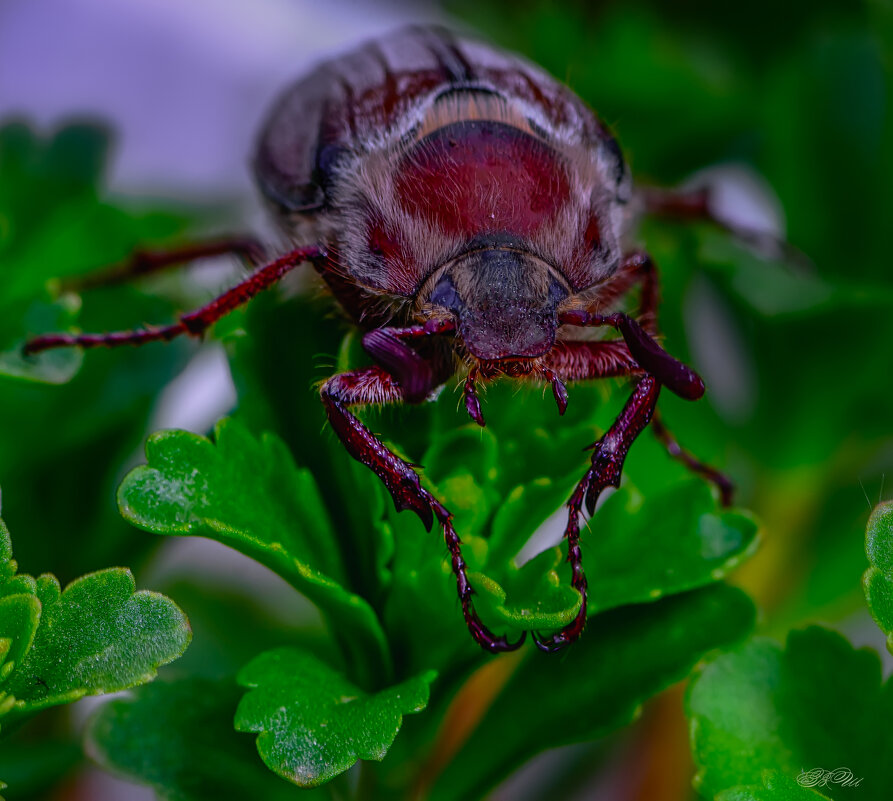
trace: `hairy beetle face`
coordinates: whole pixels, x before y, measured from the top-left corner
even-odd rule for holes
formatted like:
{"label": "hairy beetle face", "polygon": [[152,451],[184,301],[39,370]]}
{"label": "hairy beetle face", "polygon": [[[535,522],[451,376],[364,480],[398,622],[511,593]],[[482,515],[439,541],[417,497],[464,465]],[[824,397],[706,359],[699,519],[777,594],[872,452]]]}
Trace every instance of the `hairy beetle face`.
{"label": "hairy beetle face", "polygon": [[470,354],[481,361],[539,357],[548,352],[554,344],[557,327],[557,306],[567,295],[566,289],[545,263],[525,251],[501,247],[472,250],[448,265],[437,281],[428,299],[430,303],[447,309],[458,318],[458,332]]}

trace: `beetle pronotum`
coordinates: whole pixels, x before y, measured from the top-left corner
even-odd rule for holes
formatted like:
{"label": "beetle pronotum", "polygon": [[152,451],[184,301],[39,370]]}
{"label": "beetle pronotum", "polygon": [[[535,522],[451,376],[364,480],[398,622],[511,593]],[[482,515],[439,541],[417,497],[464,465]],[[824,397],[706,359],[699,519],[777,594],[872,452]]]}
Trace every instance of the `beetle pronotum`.
{"label": "beetle pronotum", "polygon": [[[216,321],[306,261],[312,264],[345,311],[365,333],[361,342],[376,364],[331,377],[320,389],[328,421],[350,454],[375,472],[388,489],[398,510],[412,509],[430,531],[435,518],[443,528],[466,623],[476,642],[492,653],[521,645],[489,631],[477,614],[450,511],[422,485],[414,467],[393,453],[351,412],[351,407],[398,402],[421,403],[456,373],[464,376],[465,406],[472,419],[484,426],[476,383],[504,376],[550,383],[561,414],[567,403],[566,381],[630,376],[634,389],[616,421],[593,447],[591,465],[569,499],[566,537],[573,584],[583,599],[577,618],[559,632],[533,635],[540,649],[556,650],[578,638],[585,624],[587,587],[578,538],[583,505],[591,512],[602,489],[618,485],[626,454],[639,433],[651,422],[661,386],[690,401],[701,397],[705,387],[696,373],[666,353],[655,341],[658,287],[655,269],[647,253],[623,251],[628,233],[642,211],[711,218],[705,193],[633,192],[629,172],[616,141],[594,114],[568,89],[524,59],[433,27],[403,29],[319,66],[280,97],[262,129],[254,161],[258,186],[296,248],[255,270],[249,277],[205,306],[164,327],[115,333],[41,336],[25,345],[28,353],[61,346],[118,346],[202,334]],[[232,240],[173,252],[136,254],[129,272],[145,272],[221,250],[257,254],[252,242]],[[726,503],[732,487],[722,475],[682,451],[662,425],[656,431],[672,453],[717,485]],[[638,315],[599,312],[637,286],[641,288]],[[613,326],[622,338],[593,341],[573,336],[580,327]],[[120,278],[117,272],[98,275],[98,281]]]}

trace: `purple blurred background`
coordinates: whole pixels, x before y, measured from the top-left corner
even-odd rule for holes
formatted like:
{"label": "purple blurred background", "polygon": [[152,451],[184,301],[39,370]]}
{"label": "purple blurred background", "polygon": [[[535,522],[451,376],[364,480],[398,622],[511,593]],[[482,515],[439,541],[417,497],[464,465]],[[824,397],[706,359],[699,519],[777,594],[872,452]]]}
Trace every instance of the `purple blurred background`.
{"label": "purple blurred background", "polygon": [[114,122],[119,136],[111,179],[114,190],[168,195],[175,192],[177,197],[251,191],[247,160],[258,121],[273,97],[314,62],[357,41],[409,21],[430,20],[438,16],[435,5],[425,2],[411,3],[289,0],[5,0],[0,5],[0,118],[19,113],[42,125],[52,126],[63,116],[91,112]]}

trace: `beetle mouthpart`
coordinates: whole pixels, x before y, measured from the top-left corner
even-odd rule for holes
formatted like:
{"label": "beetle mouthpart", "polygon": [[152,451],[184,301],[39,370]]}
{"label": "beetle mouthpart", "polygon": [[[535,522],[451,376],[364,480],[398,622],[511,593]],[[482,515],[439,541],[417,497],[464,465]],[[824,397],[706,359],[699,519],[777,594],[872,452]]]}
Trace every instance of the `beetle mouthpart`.
{"label": "beetle mouthpart", "polygon": [[561,379],[550,369],[546,369],[544,372],[545,377],[551,384],[554,398],[558,407],[559,415],[563,416],[567,408],[568,398],[568,393],[565,385]]}
{"label": "beetle mouthpart", "polygon": [[483,416],[479,399],[477,395],[476,388],[477,371],[473,368],[469,373],[465,381],[464,390],[466,409],[469,415],[479,426],[484,427],[486,424]]}

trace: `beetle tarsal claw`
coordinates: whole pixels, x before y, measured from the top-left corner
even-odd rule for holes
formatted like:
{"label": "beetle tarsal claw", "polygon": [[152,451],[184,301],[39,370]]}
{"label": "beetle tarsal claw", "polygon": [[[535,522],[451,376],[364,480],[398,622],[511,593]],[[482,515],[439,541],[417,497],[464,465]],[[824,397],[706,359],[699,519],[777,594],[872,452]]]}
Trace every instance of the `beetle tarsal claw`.
{"label": "beetle tarsal claw", "polygon": [[531,636],[537,648],[542,651],[548,653],[554,653],[562,650],[569,645],[571,641],[565,637],[560,633],[556,635],[552,635],[545,637],[537,632],[531,632]]}
{"label": "beetle tarsal claw", "polygon": [[527,633],[526,631],[522,631],[518,640],[514,642],[509,642],[507,635],[503,635],[497,638],[493,642],[495,647],[487,650],[492,650],[495,652],[511,652],[520,648],[526,640]]}

